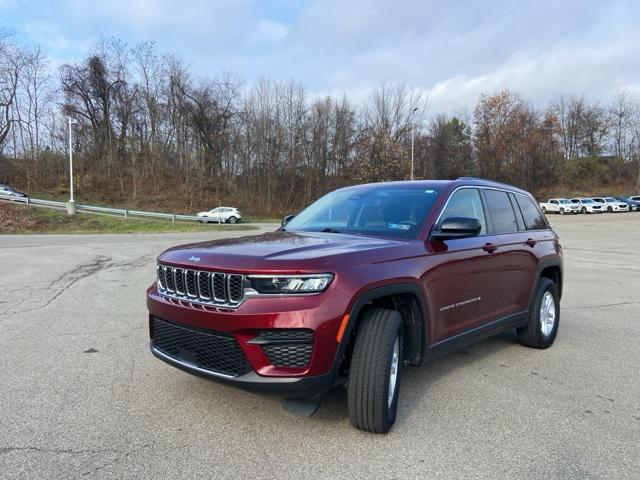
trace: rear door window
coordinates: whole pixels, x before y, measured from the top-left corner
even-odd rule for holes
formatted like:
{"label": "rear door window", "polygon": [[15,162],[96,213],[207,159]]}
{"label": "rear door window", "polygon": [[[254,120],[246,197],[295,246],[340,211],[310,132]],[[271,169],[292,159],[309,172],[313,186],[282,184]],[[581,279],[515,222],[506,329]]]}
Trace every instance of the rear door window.
{"label": "rear door window", "polygon": [[523,195],[515,195],[515,197],[518,205],[522,213],[527,230],[532,230],[547,229],[548,225],[544,216],[531,199]]}
{"label": "rear door window", "polygon": [[503,191],[485,189],[484,193],[490,218],[493,229],[492,233],[497,234],[512,233],[518,231],[518,226],[515,214],[507,193]]}

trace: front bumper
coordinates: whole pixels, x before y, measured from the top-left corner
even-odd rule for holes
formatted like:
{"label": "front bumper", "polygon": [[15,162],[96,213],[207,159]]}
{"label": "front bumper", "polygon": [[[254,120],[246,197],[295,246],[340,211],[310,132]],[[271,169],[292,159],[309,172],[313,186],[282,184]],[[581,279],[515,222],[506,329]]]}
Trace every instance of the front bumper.
{"label": "front bumper", "polygon": [[161,360],[183,371],[206,379],[213,380],[232,385],[248,391],[252,391],[272,394],[288,398],[303,398],[314,397],[328,391],[335,385],[340,383],[337,374],[333,369],[326,373],[321,375],[301,377],[270,377],[260,376],[254,371],[238,376],[232,377],[207,370],[185,361],[177,359],[163,353],[151,345],[151,353]]}
{"label": "front bumper", "polygon": [[[150,347],[156,357],[177,368],[199,376],[232,384],[244,389],[277,394],[291,398],[314,396],[331,388],[337,381],[337,373],[339,368],[337,332],[348,305],[348,298],[335,289],[330,289],[320,295],[299,297],[263,298],[248,299],[235,310],[195,305],[169,298],[161,294],[154,285],[147,291],[147,303],[152,341]],[[241,350],[249,368],[231,372],[202,367],[201,361],[193,361],[194,356],[189,347],[185,346],[185,354],[181,354],[180,348],[169,350],[157,348],[153,341],[153,331],[154,319],[161,320],[186,329],[233,338],[236,348]],[[282,332],[296,329],[313,332],[312,349],[308,363],[303,367],[291,367],[284,363],[279,365],[274,362],[262,336],[263,331]]]}

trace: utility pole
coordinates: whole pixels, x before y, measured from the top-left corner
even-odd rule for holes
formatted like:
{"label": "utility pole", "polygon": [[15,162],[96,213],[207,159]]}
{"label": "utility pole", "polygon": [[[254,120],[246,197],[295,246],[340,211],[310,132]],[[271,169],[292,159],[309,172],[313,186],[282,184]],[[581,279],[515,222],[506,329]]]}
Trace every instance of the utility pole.
{"label": "utility pole", "polygon": [[68,119],[69,159],[69,167],[70,189],[70,199],[67,204],[67,213],[70,215],[74,215],[76,212],[76,208],[74,198],[73,171],[73,158],[72,135],[72,125],[78,123],[70,117]]}
{"label": "utility pole", "polygon": [[411,135],[411,165],[410,180],[414,180],[414,148],[415,126],[414,115],[418,108],[419,107],[416,107],[412,110],[411,115],[411,122],[412,126]]}

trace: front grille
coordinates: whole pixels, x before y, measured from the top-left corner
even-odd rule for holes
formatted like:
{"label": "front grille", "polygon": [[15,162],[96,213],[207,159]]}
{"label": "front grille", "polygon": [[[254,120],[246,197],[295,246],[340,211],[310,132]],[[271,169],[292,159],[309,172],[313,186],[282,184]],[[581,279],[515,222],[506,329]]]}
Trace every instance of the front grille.
{"label": "front grille", "polygon": [[175,359],[215,373],[231,376],[238,376],[248,373],[251,369],[239,345],[233,336],[227,333],[201,329],[166,321],[156,317],[152,317],[151,333],[152,347]]}
{"label": "front grille", "polygon": [[297,368],[304,368],[308,366],[312,354],[314,334],[312,330],[304,329],[273,329],[260,331],[257,337],[249,342],[260,344],[267,358],[271,364],[278,367]]}
{"label": "front grille", "polygon": [[177,298],[196,301],[203,303],[226,306],[238,306],[244,298],[244,276],[239,274],[229,274],[221,272],[212,272],[200,270],[179,268],[163,265],[158,265],[158,285],[160,292],[166,295]]}

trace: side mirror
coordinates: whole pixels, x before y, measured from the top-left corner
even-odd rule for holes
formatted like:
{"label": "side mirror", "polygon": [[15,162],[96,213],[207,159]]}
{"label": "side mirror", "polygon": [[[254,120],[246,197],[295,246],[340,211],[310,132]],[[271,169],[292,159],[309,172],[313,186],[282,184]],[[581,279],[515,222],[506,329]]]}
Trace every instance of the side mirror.
{"label": "side mirror", "polygon": [[287,223],[288,223],[296,216],[291,214],[290,215],[286,215],[282,220],[281,225],[281,227],[285,227]]}
{"label": "side mirror", "polygon": [[431,237],[438,240],[447,240],[452,239],[473,237],[479,235],[481,228],[480,222],[477,218],[461,217],[447,217],[442,221],[438,230],[432,232]]}

